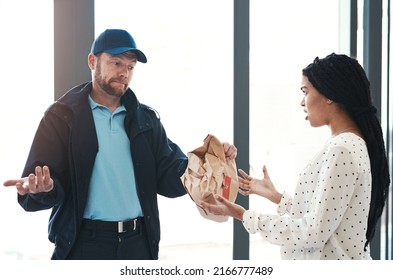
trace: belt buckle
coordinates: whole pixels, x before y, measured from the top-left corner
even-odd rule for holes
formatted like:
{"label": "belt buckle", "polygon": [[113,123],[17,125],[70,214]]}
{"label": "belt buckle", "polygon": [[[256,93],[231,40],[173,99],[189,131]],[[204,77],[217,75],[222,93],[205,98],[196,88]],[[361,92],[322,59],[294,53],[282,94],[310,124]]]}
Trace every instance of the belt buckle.
{"label": "belt buckle", "polygon": [[118,233],[120,233],[124,232],[123,222],[121,221],[122,222],[118,222]]}
{"label": "belt buckle", "polygon": [[[126,231],[125,229],[124,231],[124,223],[125,222],[121,221],[119,222],[118,223],[118,233],[122,233]],[[133,222],[133,229],[135,232],[137,225],[137,219],[134,219]]]}

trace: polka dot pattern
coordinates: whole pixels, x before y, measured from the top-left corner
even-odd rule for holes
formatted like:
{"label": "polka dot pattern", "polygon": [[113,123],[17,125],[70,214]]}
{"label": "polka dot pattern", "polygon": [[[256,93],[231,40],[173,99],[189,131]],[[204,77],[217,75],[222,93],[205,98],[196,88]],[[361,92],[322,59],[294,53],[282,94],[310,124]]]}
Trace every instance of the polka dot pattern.
{"label": "polka dot pattern", "polygon": [[300,173],[298,182],[293,197],[284,192],[277,210],[279,215],[257,213],[251,210],[246,211],[243,217],[243,225],[249,233],[259,232],[265,239],[271,243],[281,246],[281,255],[283,259],[329,259],[333,260],[360,259],[370,259],[369,251],[364,252],[364,245],[366,241],[367,218],[369,210],[371,191],[371,169],[366,145],[363,139],[352,133],[343,133],[331,139]]}

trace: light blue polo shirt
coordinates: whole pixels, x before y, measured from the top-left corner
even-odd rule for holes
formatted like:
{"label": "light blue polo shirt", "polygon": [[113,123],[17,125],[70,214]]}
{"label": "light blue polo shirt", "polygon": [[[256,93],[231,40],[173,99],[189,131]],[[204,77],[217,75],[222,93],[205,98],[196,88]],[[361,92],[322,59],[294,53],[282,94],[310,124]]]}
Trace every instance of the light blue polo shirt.
{"label": "light blue polo shirt", "polygon": [[143,215],[137,194],[133,163],[131,157],[131,153],[130,142],[124,128],[124,122],[126,111],[125,106],[120,106],[112,113],[108,108],[97,103],[89,96],[89,101],[93,114],[98,140],[99,150],[95,162],[89,188],[87,203],[83,217],[89,219],[108,221],[121,221],[138,217]]}

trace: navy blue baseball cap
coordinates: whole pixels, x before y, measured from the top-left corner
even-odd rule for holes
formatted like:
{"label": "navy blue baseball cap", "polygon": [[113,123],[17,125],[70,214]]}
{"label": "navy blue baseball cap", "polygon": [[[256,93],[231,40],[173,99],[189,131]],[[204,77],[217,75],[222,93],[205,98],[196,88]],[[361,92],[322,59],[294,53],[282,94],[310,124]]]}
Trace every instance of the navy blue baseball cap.
{"label": "navy blue baseball cap", "polygon": [[92,45],[91,49],[91,53],[96,54],[102,52],[108,53],[114,55],[123,53],[129,51],[131,51],[135,53],[137,57],[137,60],[143,63],[147,63],[147,59],[144,53],[138,49],[135,42],[133,38],[127,31],[120,29],[107,29],[96,38]]}

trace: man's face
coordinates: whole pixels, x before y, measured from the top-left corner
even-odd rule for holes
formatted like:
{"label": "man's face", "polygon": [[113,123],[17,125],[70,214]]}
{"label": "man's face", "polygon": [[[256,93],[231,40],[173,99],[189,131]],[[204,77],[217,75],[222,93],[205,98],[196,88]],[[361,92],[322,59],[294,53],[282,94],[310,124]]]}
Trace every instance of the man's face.
{"label": "man's face", "polygon": [[114,97],[121,97],[125,93],[128,88],[133,75],[134,69],[137,63],[136,56],[130,53],[118,55],[111,55],[106,53],[102,53],[96,57],[95,63],[92,69],[93,73],[93,80],[99,88],[107,94]]}

